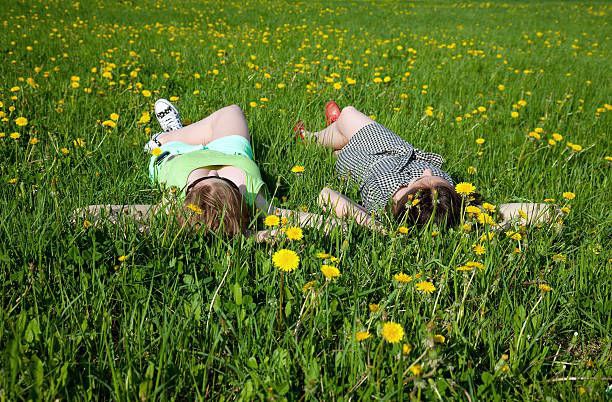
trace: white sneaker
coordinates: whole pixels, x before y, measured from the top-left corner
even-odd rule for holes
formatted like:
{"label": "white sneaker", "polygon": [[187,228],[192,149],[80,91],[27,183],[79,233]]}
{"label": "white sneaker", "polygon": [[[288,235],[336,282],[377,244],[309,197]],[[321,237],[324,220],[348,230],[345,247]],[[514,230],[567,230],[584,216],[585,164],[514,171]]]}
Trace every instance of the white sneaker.
{"label": "white sneaker", "polygon": [[163,131],[165,132],[177,130],[183,127],[181,122],[180,115],[178,111],[174,105],[167,100],[162,98],[157,100],[154,107],[155,114],[158,121]]}
{"label": "white sneaker", "polygon": [[152,135],[149,141],[145,144],[144,149],[145,152],[149,153],[153,151],[153,149],[159,148],[163,145],[159,142],[158,137],[161,135],[165,134],[165,132],[159,132]]}

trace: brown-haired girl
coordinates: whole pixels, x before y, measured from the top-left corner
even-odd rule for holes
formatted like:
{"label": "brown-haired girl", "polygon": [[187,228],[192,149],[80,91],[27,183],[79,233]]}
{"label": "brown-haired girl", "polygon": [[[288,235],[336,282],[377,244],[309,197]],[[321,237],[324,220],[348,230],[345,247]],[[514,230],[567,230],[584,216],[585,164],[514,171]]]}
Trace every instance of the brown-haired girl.
{"label": "brown-haired girl", "polygon": [[460,221],[462,200],[455,190],[453,180],[442,168],[443,159],[439,155],[422,151],[414,147],[387,128],[371,119],[350,105],[341,110],[333,100],[326,105],[326,120],[328,124],[326,128],[317,132],[307,132],[300,120],[295,127],[296,135],[306,139],[310,139],[323,146],[333,149],[338,157],[335,167],[339,175],[350,179],[358,184],[363,206],[352,201],[340,193],[328,188],[322,190],[319,201],[326,208],[332,208],[339,217],[352,216],[360,224],[377,226],[374,216],[388,209],[398,221],[406,220],[417,225],[425,225],[430,219],[438,224],[455,225]]}
{"label": "brown-haired girl", "polygon": [[[120,215],[131,215],[142,221],[160,211],[177,213],[178,220],[181,224],[196,228],[203,227],[215,231],[220,230],[228,236],[246,233],[253,213],[258,210],[266,214],[275,214],[284,217],[296,217],[301,225],[322,226],[326,231],[337,224],[336,220],[324,219],[318,215],[272,207],[266,200],[265,187],[258,166],[254,161],[249,131],[245,117],[240,107],[236,105],[226,106],[197,122],[183,127],[177,109],[164,98],[155,103],[155,114],[164,132],[156,133],[145,146],[145,150],[152,154],[149,165],[150,179],[167,191],[171,190],[182,206],[174,209],[169,205],[150,206],[146,205],[125,206],[109,205],[88,207],[87,211],[97,218],[105,212],[113,222]],[[274,232],[258,232],[258,239],[265,239]]]}

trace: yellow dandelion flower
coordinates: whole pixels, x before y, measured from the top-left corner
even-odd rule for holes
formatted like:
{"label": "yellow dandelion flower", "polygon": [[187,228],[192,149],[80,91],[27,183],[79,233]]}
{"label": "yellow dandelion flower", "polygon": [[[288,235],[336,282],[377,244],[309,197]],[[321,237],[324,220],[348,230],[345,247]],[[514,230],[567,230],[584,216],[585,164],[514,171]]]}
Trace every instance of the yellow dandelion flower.
{"label": "yellow dandelion flower", "polygon": [[459,194],[463,196],[467,196],[471,194],[476,190],[475,186],[471,183],[463,182],[459,182],[455,187],[456,192]]}
{"label": "yellow dandelion flower", "polygon": [[87,229],[92,226],[92,223],[90,221],[86,220],[84,220],[83,223],[83,228]]}
{"label": "yellow dandelion flower", "polygon": [[113,128],[117,125],[115,121],[111,120],[106,120],[102,122],[102,124],[104,127]]}
{"label": "yellow dandelion flower", "polygon": [[150,122],[150,116],[149,112],[145,112],[147,111],[143,112],[138,122],[138,124],[146,124]]}
{"label": "yellow dandelion flower", "polygon": [[394,275],[394,279],[398,282],[403,284],[411,282],[413,280],[412,276],[406,274],[402,272],[399,273]]}
{"label": "yellow dandelion flower", "polygon": [[506,236],[513,239],[518,241],[522,240],[522,236],[520,233],[512,231],[507,231],[506,234]]}
{"label": "yellow dandelion flower", "polygon": [[354,85],[356,84],[356,80],[352,78],[348,77],[346,77],[346,81],[348,85]]}
{"label": "yellow dandelion flower", "polygon": [[305,171],[305,167],[300,165],[296,165],[292,167],[291,171],[294,173],[303,173]]}
{"label": "yellow dandelion flower", "polygon": [[39,141],[38,139],[34,137],[29,140],[29,144],[31,145],[35,145],[40,142]]}
{"label": "yellow dandelion flower", "polygon": [[441,344],[445,343],[446,338],[442,335],[441,334],[437,334],[433,336],[433,339],[434,343]]}
{"label": "yellow dandelion flower", "polygon": [[342,88],[342,84],[338,82],[337,82],[333,84],[333,88],[336,90],[340,90]]}
{"label": "yellow dandelion flower", "polygon": [[328,265],[322,265],[321,267],[321,271],[326,278],[327,280],[331,280],[340,276],[341,274],[338,268],[334,266]]}
{"label": "yellow dandelion flower", "polygon": [[407,355],[409,355],[410,354],[412,350],[412,346],[410,344],[406,343],[405,342],[402,346],[402,354]]}
{"label": "yellow dandelion flower", "polygon": [[498,88],[499,91],[504,91],[505,89],[505,85],[501,84],[499,84],[497,88]]}
{"label": "yellow dandelion flower", "polygon": [[511,117],[516,119],[517,118],[519,117],[519,113],[515,111],[512,111],[511,113]]}
{"label": "yellow dandelion flower", "polygon": [[485,266],[480,262],[473,261],[469,261],[465,263],[465,266],[467,266],[471,268],[477,268],[480,270],[484,270]]}
{"label": "yellow dandelion flower", "polygon": [[10,184],[16,184],[18,180],[17,178],[12,178],[7,181],[9,185]]}
{"label": "yellow dandelion flower", "polygon": [[578,152],[580,151],[584,148],[581,145],[577,144],[573,144],[569,147],[573,150],[571,151]]}
{"label": "yellow dandelion flower", "polygon": [[380,305],[375,303],[370,303],[369,306],[368,306],[371,313],[375,313],[379,311],[380,309]]}
{"label": "yellow dandelion flower", "polygon": [[495,225],[495,221],[492,216],[486,213],[479,213],[477,216],[478,222],[481,224],[486,225],[484,224],[491,225]]}
{"label": "yellow dandelion flower", "polygon": [[303,232],[301,228],[299,227],[289,227],[285,229],[285,233],[288,239],[291,240],[301,240],[303,237]]}
{"label": "yellow dandelion flower", "polygon": [[409,371],[415,376],[420,376],[422,372],[422,366],[418,364],[417,364],[410,366]]}
{"label": "yellow dandelion flower", "polygon": [[316,258],[323,259],[327,259],[331,257],[332,256],[328,253],[323,252],[319,252],[315,254]]}
{"label": "yellow dandelion flower", "polygon": [[470,205],[465,208],[466,213],[476,215],[481,213],[480,208],[479,208],[476,206]]}
{"label": "yellow dandelion flower", "polygon": [[382,327],[381,336],[388,342],[394,344],[400,342],[404,337],[404,329],[400,324],[392,322],[385,322]]}
{"label": "yellow dandelion flower", "polygon": [[289,272],[294,271],[298,267],[300,259],[298,255],[294,251],[286,249],[282,249],[275,252],[272,258],[274,266],[280,270],[285,272]]}
{"label": "yellow dandelion flower", "polygon": [[280,219],[278,216],[274,215],[268,215],[264,220],[264,225],[270,227],[278,226],[280,223]]}
{"label": "yellow dandelion flower", "polygon": [[10,138],[16,140],[20,138],[20,134],[16,132],[14,132],[9,135]]}
{"label": "yellow dandelion flower", "polygon": [[23,127],[27,125],[28,123],[28,119],[24,117],[19,117],[15,119],[15,124],[18,126]]}
{"label": "yellow dandelion flower", "polygon": [[286,87],[286,84],[284,83],[278,83],[277,86],[278,89],[282,89]]}
{"label": "yellow dandelion flower", "polygon": [[109,117],[110,117],[110,119],[116,122],[119,118],[119,114],[115,113],[111,113]]}
{"label": "yellow dandelion flower", "polygon": [[157,147],[155,148],[153,148],[150,153],[154,156],[159,156],[162,152],[161,148]]}
{"label": "yellow dandelion flower", "polygon": [[151,91],[147,90],[144,90],[140,93],[145,97],[151,97],[152,94]]}
{"label": "yellow dandelion flower", "polygon": [[190,203],[186,205],[186,208],[192,211],[196,214],[202,214],[203,212],[203,210],[198,206],[192,203]]}
{"label": "yellow dandelion flower", "polygon": [[304,293],[306,292],[315,286],[317,282],[315,280],[307,282],[304,286],[303,284],[302,290]]}
{"label": "yellow dandelion flower", "polygon": [[355,334],[355,338],[357,342],[361,342],[371,337],[371,333],[368,331],[359,331]]}
{"label": "yellow dandelion flower", "polygon": [[491,241],[495,236],[495,233],[493,232],[487,232],[489,233],[485,233],[480,236],[479,241],[483,242],[487,241]]}
{"label": "yellow dandelion flower", "polygon": [[122,255],[118,257],[119,262],[123,262],[127,260],[128,257],[126,255]]}
{"label": "yellow dandelion flower", "polygon": [[434,292],[436,289],[433,283],[432,283],[428,281],[424,281],[417,283],[415,286],[418,291],[429,294]]}
{"label": "yellow dandelion flower", "polygon": [[60,152],[64,155],[68,155],[70,151],[65,147],[62,147],[60,150]]}
{"label": "yellow dandelion flower", "polygon": [[251,101],[250,103],[249,101],[249,106],[253,108],[257,106],[257,102],[253,101]]}
{"label": "yellow dandelion flower", "polygon": [[401,234],[407,234],[409,232],[409,228],[405,226],[402,226],[398,227],[397,231]]}
{"label": "yellow dandelion flower", "polygon": [[486,253],[486,248],[481,244],[474,244],[472,247],[473,252],[477,255],[482,255]]}
{"label": "yellow dandelion flower", "polygon": [[555,141],[562,141],[564,137],[561,134],[557,133],[552,133],[552,136]]}
{"label": "yellow dandelion flower", "polygon": [[485,139],[483,138],[479,138],[475,140],[476,144],[481,145],[485,143]]}
{"label": "yellow dandelion flower", "polygon": [[552,287],[545,283],[542,283],[538,285],[538,287],[542,292],[547,293],[545,292],[550,292],[552,289]]}
{"label": "yellow dandelion flower", "polygon": [[482,205],[483,209],[489,212],[494,212],[496,207],[495,206],[495,205],[485,202]]}
{"label": "yellow dandelion flower", "polygon": [[573,200],[575,197],[575,193],[571,192],[563,192],[562,197],[568,200]]}

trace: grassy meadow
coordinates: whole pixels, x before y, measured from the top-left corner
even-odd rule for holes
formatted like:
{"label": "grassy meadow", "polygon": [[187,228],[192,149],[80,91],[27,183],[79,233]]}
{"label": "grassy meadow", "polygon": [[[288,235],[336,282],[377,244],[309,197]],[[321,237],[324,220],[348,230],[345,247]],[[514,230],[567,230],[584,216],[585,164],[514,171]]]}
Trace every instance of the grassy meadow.
{"label": "grassy meadow", "polygon": [[[0,401],[31,400],[579,400],[608,400],[612,395],[612,308],[610,198],[611,134],[610,4],[606,2],[515,2],[299,1],[25,0],[6,2],[0,9],[0,155]],[[72,223],[72,210],[91,204],[157,203],[162,195],[148,180],[148,156],[141,147],[159,129],[151,108],[158,97],[173,99],[187,124],[233,102],[246,110],[256,157],[275,205],[321,213],[316,201],[320,189],[326,185],[357,198],[357,189],[334,177],[334,156],[327,150],[293,141],[292,125],[300,117],[311,128],[324,127],[323,105],[330,99],[359,108],[421,149],[442,154],[455,181],[472,183],[487,203],[548,202],[563,213],[551,224],[499,230],[467,213],[461,226],[450,230],[403,228],[387,221],[388,234],[375,233],[349,222],[348,230],[329,234],[305,227],[300,241],[281,236],[273,242],[258,244],[251,238],[224,239],[213,234],[188,235],[159,216],[149,231],[141,232],[134,222],[94,225],[82,218]],[[297,270],[283,273],[273,265],[272,255],[283,248],[296,252],[300,260]],[[323,265],[337,267],[341,276],[328,281],[320,269]],[[256,216],[252,225],[264,230],[264,216]]]}

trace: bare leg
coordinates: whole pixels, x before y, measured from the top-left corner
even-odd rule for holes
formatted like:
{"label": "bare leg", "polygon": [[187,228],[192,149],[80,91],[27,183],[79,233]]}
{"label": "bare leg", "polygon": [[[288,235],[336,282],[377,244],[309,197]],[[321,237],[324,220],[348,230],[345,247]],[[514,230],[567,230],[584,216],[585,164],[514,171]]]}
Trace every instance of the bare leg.
{"label": "bare leg", "polygon": [[243,137],[250,141],[250,137],[246,120],[244,114],[239,106],[235,105],[231,105],[216,111],[207,117],[197,122],[178,130],[172,131],[158,137],[158,141],[163,144],[174,141],[180,141],[192,145],[205,145],[216,139],[231,135],[238,135]]}
{"label": "bare leg", "polygon": [[336,121],[324,129],[317,132],[305,132],[306,137],[310,138],[314,138],[319,145],[330,148],[334,150],[338,150],[344,147],[349,141],[337,130],[337,126]]}
{"label": "bare leg", "polygon": [[348,106],[343,108],[341,114],[336,122],[338,131],[349,141],[360,129],[375,122],[373,120],[352,106]]}
{"label": "bare leg", "polygon": [[358,131],[365,126],[375,122],[352,106],[343,108],[338,120],[326,128],[320,131],[311,133],[306,133],[307,136],[315,137],[317,142],[321,145],[334,149],[336,151],[341,150]]}

